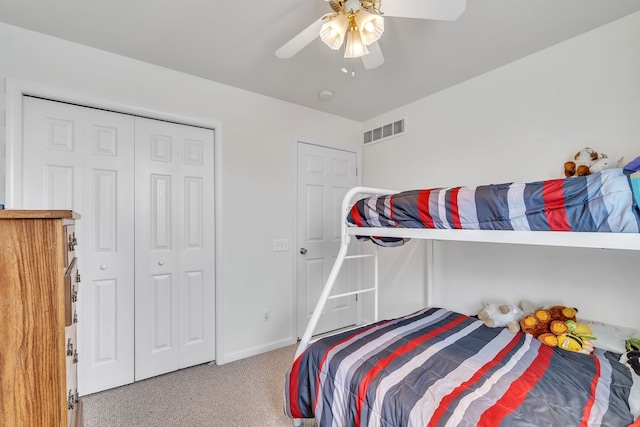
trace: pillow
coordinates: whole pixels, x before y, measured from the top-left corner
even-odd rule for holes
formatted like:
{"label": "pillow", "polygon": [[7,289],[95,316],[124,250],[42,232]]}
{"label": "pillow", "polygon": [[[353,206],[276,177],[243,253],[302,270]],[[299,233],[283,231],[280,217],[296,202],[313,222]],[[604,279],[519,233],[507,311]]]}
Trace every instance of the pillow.
{"label": "pillow", "polygon": [[626,352],[625,341],[633,336],[636,332],[636,330],[632,328],[618,326],[597,321],[585,319],[577,319],[578,322],[586,324],[592,329],[593,335],[597,337],[597,339],[592,341],[593,347],[621,354]]}
{"label": "pillow", "polygon": [[623,169],[631,171],[639,171],[640,169],[640,157],[637,157],[637,158],[630,162],[626,165],[623,168]]}

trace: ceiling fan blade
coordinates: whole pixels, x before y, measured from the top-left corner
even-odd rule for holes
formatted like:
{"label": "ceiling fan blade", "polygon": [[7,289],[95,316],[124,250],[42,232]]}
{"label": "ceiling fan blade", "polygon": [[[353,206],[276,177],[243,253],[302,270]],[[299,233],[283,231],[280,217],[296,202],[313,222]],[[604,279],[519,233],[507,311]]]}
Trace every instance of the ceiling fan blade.
{"label": "ceiling fan blade", "polygon": [[295,36],[276,51],[275,54],[278,58],[287,59],[292,57],[318,37],[321,28],[323,24],[324,16],[317,20],[301,32]]}
{"label": "ceiling fan blade", "polygon": [[376,41],[368,46],[369,54],[362,56],[361,58],[365,69],[370,70],[378,67],[384,63],[384,57],[382,51],[378,42]]}
{"label": "ceiling fan blade", "polygon": [[380,8],[385,17],[398,17],[439,20],[448,21],[453,21],[459,18],[466,8],[466,0],[389,0],[383,2]]}

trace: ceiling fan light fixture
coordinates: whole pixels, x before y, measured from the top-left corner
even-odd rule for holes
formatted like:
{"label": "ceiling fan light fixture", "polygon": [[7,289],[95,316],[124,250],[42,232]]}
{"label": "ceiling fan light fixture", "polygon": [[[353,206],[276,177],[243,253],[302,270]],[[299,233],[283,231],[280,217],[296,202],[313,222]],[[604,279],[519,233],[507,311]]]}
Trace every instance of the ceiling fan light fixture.
{"label": "ceiling fan light fixture", "polygon": [[334,50],[339,50],[344,41],[349,25],[347,17],[343,14],[337,14],[334,18],[329,18],[330,20],[322,25],[320,32],[320,37],[325,44]]}
{"label": "ceiling fan light fixture", "polygon": [[344,57],[347,58],[358,58],[363,56],[369,53],[367,46],[363,43],[360,32],[352,29],[348,31],[346,38],[346,45]]}
{"label": "ceiling fan light fixture", "polygon": [[356,25],[361,35],[362,42],[367,46],[379,40],[384,30],[384,20],[382,16],[367,12],[363,8],[357,12],[355,17]]}

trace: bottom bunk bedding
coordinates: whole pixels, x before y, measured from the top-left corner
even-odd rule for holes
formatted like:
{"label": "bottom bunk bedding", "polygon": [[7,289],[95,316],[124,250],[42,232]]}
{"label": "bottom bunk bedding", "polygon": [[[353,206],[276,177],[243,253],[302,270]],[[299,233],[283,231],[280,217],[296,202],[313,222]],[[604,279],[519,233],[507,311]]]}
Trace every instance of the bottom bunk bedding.
{"label": "bottom bunk bedding", "polygon": [[546,346],[523,332],[514,334],[503,328],[489,328],[475,318],[439,308],[428,308],[413,314],[324,338],[312,344],[296,360],[286,376],[285,393],[285,410],[291,418],[315,418],[320,426],[627,426],[634,421],[629,402],[633,381],[630,368],[618,362],[619,355],[597,349],[593,355],[584,355]]}

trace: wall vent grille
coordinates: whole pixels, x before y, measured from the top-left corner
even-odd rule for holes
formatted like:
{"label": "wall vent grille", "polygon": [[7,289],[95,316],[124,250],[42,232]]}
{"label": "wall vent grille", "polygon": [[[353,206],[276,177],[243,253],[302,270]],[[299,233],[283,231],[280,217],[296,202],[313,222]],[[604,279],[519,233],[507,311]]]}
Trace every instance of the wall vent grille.
{"label": "wall vent grille", "polygon": [[405,120],[401,119],[392,123],[387,124],[371,130],[364,132],[363,137],[363,143],[368,144],[382,141],[399,135],[405,133]]}

